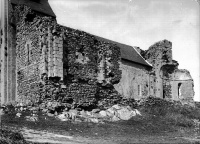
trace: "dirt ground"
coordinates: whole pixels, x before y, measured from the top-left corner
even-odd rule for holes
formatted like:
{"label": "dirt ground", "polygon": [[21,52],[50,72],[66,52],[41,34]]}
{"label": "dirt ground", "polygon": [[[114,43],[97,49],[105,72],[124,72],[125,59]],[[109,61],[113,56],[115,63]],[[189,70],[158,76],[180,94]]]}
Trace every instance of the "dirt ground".
{"label": "dirt ground", "polygon": [[200,143],[200,136],[199,132],[195,132],[193,128],[179,127],[174,127],[166,123],[157,117],[149,119],[139,116],[131,119],[127,121],[111,122],[99,123],[91,123],[79,122],[81,123],[66,121],[67,122],[62,122],[58,120],[53,117],[40,116],[40,120],[35,122],[27,121],[22,117],[18,118],[13,115],[6,115],[2,117],[2,125],[4,128],[13,129],[20,131],[23,135],[27,141],[42,143],[61,144],[121,144],[144,143]]}
{"label": "dirt ground", "polygon": [[30,119],[31,111],[20,111],[21,115],[19,116],[17,111],[9,111],[1,116],[1,121],[2,129],[12,130],[23,133],[24,138],[28,141],[37,143],[62,144],[121,144],[144,143],[191,143],[200,144],[200,113],[198,108],[194,109],[185,106],[177,107],[177,105],[173,105],[169,104],[165,101],[161,100],[149,99],[149,101],[139,109],[138,109],[141,113],[141,115],[137,115],[128,120],[121,120],[113,122],[105,119],[101,122],[96,123],[85,121],[76,121],[76,119],[69,119],[66,121],[62,121],[53,115],[49,115],[40,111],[36,111],[37,119],[33,120]]}
{"label": "dirt ground", "polygon": [[24,128],[22,132],[23,135],[27,141],[44,143],[61,144],[122,144],[141,143],[194,143],[200,141],[200,139],[196,139],[193,137],[184,137],[168,136],[170,135],[164,136],[150,136],[144,135],[128,137],[120,137],[100,138],[89,138],[78,136],[71,136],[63,135],[52,133],[41,131],[33,130]]}

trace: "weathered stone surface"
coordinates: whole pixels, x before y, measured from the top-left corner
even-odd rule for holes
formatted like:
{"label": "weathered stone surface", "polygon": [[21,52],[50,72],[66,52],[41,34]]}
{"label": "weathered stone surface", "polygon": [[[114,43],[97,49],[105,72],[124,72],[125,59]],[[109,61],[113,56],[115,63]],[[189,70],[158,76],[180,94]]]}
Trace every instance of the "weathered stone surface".
{"label": "weathered stone surface", "polygon": [[[25,103],[32,101],[35,103],[48,97],[53,100],[58,100],[58,98],[64,102],[71,98],[77,105],[89,105],[96,102],[97,92],[99,86],[103,87],[111,85],[118,82],[121,77],[121,74],[119,69],[120,51],[116,45],[99,41],[91,35],[81,31],[75,30],[58,25],[52,18],[37,14],[28,7],[24,6],[16,6],[15,9],[16,17],[18,18],[17,25],[17,62],[18,86],[17,88],[19,101],[23,101]],[[100,72],[103,76],[100,81],[98,77]],[[56,84],[61,85],[63,79],[62,88],[60,86],[56,89]],[[45,83],[49,79],[53,84]],[[32,19],[24,19],[24,17],[29,18],[30,14]],[[59,89],[66,89],[63,91]]]}
{"label": "weathered stone surface", "polygon": [[120,68],[122,71],[122,77],[119,83],[115,85],[114,86],[119,93],[123,96],[127,98],[142,99],[140,98],[149,96],[150,78],[149,80],[148,68],[135,63],[124,60],[121,60],[120,67]]}
{"label": "weathered stone surface", "polygon": [[118,113],[118,115],[119,119],[124,120],[128,120],[132,117],[136,115],[134,112],[129,110],[130,109],[124,108],[122,109],[121,109],[117,111]]}

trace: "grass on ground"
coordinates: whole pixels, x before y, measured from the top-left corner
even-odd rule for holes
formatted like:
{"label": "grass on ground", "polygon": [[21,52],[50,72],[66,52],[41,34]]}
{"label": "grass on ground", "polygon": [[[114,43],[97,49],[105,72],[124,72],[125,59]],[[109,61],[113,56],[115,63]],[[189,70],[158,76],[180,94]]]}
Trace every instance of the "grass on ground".
{"label": "grass on ground", "polygon": [[[49,117],[40,112],[38,113],[39,117],[38,121],[34,122],[27,121],[24,117],[31,114],[27,111],[22,112],[22,117],[16,117],[16,112],[14,111],[11,112],[2,116],[2,123],[4,128],[13,127],[19,129],[25,127],[38,130],[44,130],[50,132],[59,133],[59,134],[75,136],[80,136],[92,138],[101,138],[105,139],[125,137],[128,138],[134,137],[135,138],[141,138],[147,136],[165,136],[170,134],[174,137],[179,137],[189,135],[199,132],[193,130],[196,130],[195,127],[194,119],[199,120],[200,118],[200,108],[196,107],[192,107],[188,105],[182,105],[177,102],[170,102],[162,99],[150,97],[144,100],[140,101],[136,108],[142,113],[142,116],[136,116],[131,119],[127,121],[110,122],[106,122],[103,124],[100,123],[98,124],[83,122],[81,123],[63,122],[53,117]],[[184,130],[184,133],[180,133],[180,130]],[[20,138],[20,135],[15,135]]]}

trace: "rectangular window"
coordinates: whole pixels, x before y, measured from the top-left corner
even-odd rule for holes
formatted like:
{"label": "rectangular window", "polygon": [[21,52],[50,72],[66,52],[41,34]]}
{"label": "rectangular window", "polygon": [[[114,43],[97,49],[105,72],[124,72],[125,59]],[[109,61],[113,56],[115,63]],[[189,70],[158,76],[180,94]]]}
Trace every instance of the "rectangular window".
{"label": "rectangular window", "polygon": [[29,44],[27,44],[27,63],[29,63],[30,59],[30,51]]}

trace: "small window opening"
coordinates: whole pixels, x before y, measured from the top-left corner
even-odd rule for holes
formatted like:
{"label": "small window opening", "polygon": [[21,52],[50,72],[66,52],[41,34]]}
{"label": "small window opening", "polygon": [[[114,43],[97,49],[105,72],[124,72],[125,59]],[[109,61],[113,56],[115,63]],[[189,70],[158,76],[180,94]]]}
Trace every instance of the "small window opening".
{"label": "small window opening", "polygon": [[33,21],[36,16],[35,14],[27,14],[25,20],[25,22],[33,22]]}
{"label": "small window opening", "polygon": [[113,72],[110,72],[108,76],[110,77],[114,77],[115,76]]}
{"label": "small window opening", "polygon": [[178,83],[178,99],[181,95],[181,87],[182,83]]}
{"label": "small window opening", "polygon": [[141,85],[138,85],[138,96],[141,96]]}

